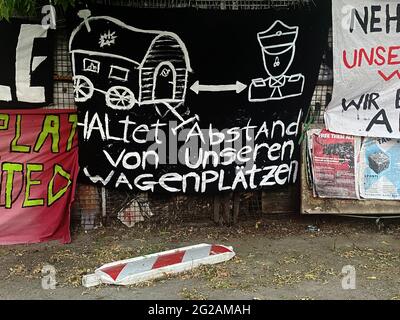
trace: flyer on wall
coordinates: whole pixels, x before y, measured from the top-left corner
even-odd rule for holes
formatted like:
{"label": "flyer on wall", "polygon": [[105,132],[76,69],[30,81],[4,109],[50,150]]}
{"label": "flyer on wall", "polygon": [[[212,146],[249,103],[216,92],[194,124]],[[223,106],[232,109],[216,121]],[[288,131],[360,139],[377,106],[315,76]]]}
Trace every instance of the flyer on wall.
{"label": "flyer on wall", "polygon": [[357,183],[357,162],[360,146],[360,139],[356,137],[333,133],[324,129],[318,134],[312,134],[312,163],[314,183],[314,188],[317,196],[331,198],[349,198],[358,199],[359,195]]}
{"label": "flyer on wall", "polygon": [[400,182],[398,178],[400,174],[400,140],[380,138],[382,139],[367,138],[363,143],[361,148],[360,163],[360,193],[363,198],[385,199],[396,200],[400,200]]}

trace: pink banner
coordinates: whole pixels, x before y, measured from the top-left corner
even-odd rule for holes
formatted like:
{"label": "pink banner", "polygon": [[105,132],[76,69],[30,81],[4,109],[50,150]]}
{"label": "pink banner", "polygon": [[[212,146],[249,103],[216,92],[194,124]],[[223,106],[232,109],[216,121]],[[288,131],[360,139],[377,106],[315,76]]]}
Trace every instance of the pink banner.
{"label": "pink banner", "polygon": [[1,172],[0,199],[0,244],[32,243],[53,240],[58,240],[64,243],[70,242],[70,208],[74,198],[77,174],[79,170],[78,161],[78,150],[76,129],[77,125],[77,116],[74,110],[1,110],[0,115],[0,168]]}

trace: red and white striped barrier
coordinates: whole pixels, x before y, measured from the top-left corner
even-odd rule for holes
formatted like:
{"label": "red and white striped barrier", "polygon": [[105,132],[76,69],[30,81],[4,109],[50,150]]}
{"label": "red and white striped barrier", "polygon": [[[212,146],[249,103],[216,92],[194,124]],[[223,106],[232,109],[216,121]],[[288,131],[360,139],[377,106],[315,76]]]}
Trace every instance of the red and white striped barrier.
{"label": "red and white striped barrier", "polygon": [[83,286],[90,287],[103,283],[119,285],[128,285],[159,278],[169,274],[173,274],[190,270],[201,265],[220,263],[229,260],[236,255],[232,247],[222,245],[202,244],[190,246],[134,258],[110,263],[103,266],[95,270],[95,273],[83,276],[82,281]]}

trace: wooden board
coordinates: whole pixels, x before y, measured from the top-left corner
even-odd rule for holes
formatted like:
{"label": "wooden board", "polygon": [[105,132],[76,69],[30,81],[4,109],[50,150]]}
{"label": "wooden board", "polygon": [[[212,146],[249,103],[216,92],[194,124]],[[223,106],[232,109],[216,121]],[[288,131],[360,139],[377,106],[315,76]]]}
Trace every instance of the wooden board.
{"label": "wooden board", "polygon": [[298,212],[299,208],[299,185],[297,182],[295,185],[291,185],[287,187],[280,190],[263,191],[261,201],[262,199],[262,213],[270,214],[283,213],[294,213]]}
{"label": "wooden board", "polygon": [[301,160],[300,187],[300,212],[303,214],[354,214],[361,215],[359,214],[369,215],[396,214],[400,213],[400,201],[390,200],[364,200],[342,199],[333,199],[314,197],[312,191],[307,182],[306,156],[306,152],[305,143],[303,143]]}

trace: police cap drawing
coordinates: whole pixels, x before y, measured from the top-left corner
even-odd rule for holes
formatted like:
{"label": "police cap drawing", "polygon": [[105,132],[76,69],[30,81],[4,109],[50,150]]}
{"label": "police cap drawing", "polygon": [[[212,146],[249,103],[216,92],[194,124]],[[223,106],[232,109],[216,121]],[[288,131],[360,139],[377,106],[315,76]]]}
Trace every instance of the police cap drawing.
{"label": "police cap drawing", "polygon": [[259,102],[271,100],[279,100],[301,95],[303,91],[305,78],[302,74],[286,75],[292,64],[295,54],[295,44],[298,34],[298,26],[292,27],[288,26],[279,20],[277,20],[265,31],[257,33],[257,38],[261,48],[264,67],[268,75],[268,78],[259,78],[253,79],[249,89],[249,102]]}

